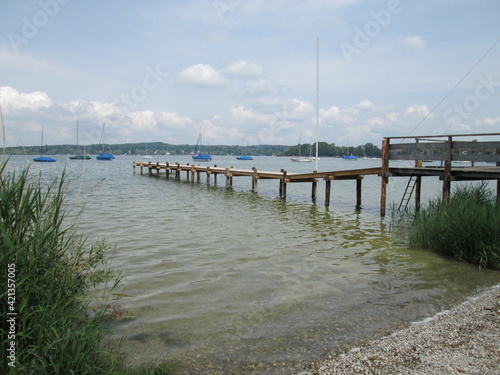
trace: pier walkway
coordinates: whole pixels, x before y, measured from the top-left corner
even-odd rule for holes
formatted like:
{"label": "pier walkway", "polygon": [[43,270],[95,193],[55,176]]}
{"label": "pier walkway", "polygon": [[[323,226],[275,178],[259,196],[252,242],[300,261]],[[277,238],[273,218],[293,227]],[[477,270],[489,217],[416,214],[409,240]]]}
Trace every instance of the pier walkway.
{"label": "pier walkway", "polygon": [[[443,182],[443,200],[449,196],[451,181],[497,180],[497,196],[500,197],[500,141],[483,140],[457,141],[453,138],[462,137],[476,137],[486,139],[491,137],[500,138],[500,132],[492,134],[481,134],[405,137],[385,137],[382,143],[381,167],[322,172],[300,173],[289,173],[283,169],[279,172],[263,171],[255,169],[239,169],[231,167],[206,166],[189,164],[150,162],[133,162],[134,174],[138,166],[142,175],[145,168],[149,175],[159,176],[164,173],[167,179],[172,177],[180,181],[183,171],[191,182],[200,181],[204,173],[208,185],[212,175],[216,185],[218,175],[225,177],[226,188],[232,187],[234,177],[242,176],[251,177],[252,192],[258,192],[258,180],[269,179],[279,180],[279,196],[286,199],[288,183],[312,183],[311,196],[315,201],[317,192],[317,183],[321,180],[325,181],[325,206],[330,206],[331,182],[337,180],[356,180],[356,209],[361,209],[362,181],[365,175],[381,175],[381,188],[380,211],[382,216],[386,214],[387,185],[391,177],[409,177],[408,185],[402,197],[401,204],[409,202],[414,197],[416,210],[420,207],[421,177],[439,177]],[[390,166],[390,160],[414,160],[414,166],[410,167]],[[425,161],[440,161],[442,166],[422,166]],[[452,166],[452,162],[467,163],[471,166]],[[494,163],[490,166],[474,166],[478,163]],[[401,142],[390,144],[398,138]],[[408,138],[414,142],[407,142]]]}
{"label": "pier walkway", "polygon": [[225,168],[216,166],[208,166],[173,163],[147,162],[137,162],[133,161],[134,174],[137,166],[140,168],[140,173],[144,175],[144,169],[146,169],[149,175],[153,175],[160,176],[163,172],[168,179],[172,176],[179,181],[184,171],[187,179],[193,182],[201,180],[201,175],[204,174],[208,185],[212,174],[216,185],[218,175],[224,176],[226,181],[226,188],[232,187],[234,177],[243,176],[251,177],[252,185],[252,192],[257,193],[259,180],[270,179],[279,180],[279,197],[286,198],[287,193],[287,184],[292,183],[312,183],[312,187],[311,196],[314,201],[316,197],[318,181],[322,180],[326,181],[325,198],[325,205],[329,207],[330,201],[331,181],[338,180],[356,180],[356,207],[361,208],[361,191],[362,187],[361,182],[365,175],[379,175],[381,172],[381,167],[325,172],[297,173],[289,173],[283,169],[279,172],[261,171],[255,168],[249,169],[238,169],[231,167]]}

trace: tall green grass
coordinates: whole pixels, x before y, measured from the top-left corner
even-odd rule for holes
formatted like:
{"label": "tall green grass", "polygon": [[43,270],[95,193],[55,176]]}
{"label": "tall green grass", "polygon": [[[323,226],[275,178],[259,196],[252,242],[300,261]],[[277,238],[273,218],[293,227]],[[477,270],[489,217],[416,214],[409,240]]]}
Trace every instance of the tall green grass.
{"label": "tall green grass", "polygon": [[[67,222],[64,208],[65,186],[64,177],[47,187],[38,182],[29,181],[28,169],[15,173],[6,173],[3,165],[0,169],[0,231],[1,245],[0,260],[2,287],[0,291],[0,304],[2,356],[0,372],[4,374],[112,374],[139,373],[135,370],[124,370],[110,338],[111,330],[108,322],[114,311],[112,301],[100,304],[100,308],[91,305],[87,293],[93,286],[106,282],[113,288],[120,280],[112,274],[107,264],[112,247],[103,242],[91,243],[77,235],[75,227]],[[15,318],[15,326],[10,323],[7,319]],[[168,373],[165,367],[159,373]],[[144,371],[141,373],[155,373],[155,371]],[[14,352],[15,357],[7,357]]]}
{"label": "tall green grass", "polygon": [[443,202],[440,198],[433,200],[418,212],[393,212],[393,222],[401,229],[410,245],[454,257],[458,260],[478,265],[483,268],[500,269],[500,204],[493,191],[489,190],[485,184],[462,186],[455,189],[448,200]]}

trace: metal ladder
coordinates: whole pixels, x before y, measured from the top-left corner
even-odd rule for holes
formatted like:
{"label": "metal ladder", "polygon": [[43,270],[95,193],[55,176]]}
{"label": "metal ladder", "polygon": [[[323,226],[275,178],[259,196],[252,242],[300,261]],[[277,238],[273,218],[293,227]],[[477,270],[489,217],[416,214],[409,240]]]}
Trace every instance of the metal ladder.
{"label": "metal ladder", "polygon": [[404,204],[404,209],[406,209],[412,196],[416,186],[417,178],[416,176],[410,176],[410,179],[409,179],[404,193],[398,208],[400,211]]}

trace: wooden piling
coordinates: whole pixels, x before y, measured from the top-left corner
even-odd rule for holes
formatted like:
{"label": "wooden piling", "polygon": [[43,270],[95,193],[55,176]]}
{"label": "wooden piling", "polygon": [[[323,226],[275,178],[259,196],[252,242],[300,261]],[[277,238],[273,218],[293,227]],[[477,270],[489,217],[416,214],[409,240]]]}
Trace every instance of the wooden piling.
{"label": "wooden piling", "polygon": [[281,193],[281,197],[284,199],[286,199],[287,193],[287,185],[286,181],[287,177],[287,171],[285,170],[281,170],[283,171],[282,184]]}
{"label": "wooden piling", "polygon": [[415,209],[417,213],[420,209],[421,203],[421,195],[422,177],[420,176],[416,176],[415,189]]}
{"label": "wooden piling", "polygon": [[231,186],[231,179],[230,168],[226,168],[225,177],[226,175],[226,188],[230,188]]}
{"label": "wooden piling", "polygon": [[253,170],[252,181],[252,189],[253,193],[257,193],[258,181],[258,173],[256,167],[253,167],[252,170]]}
{"label": "wooden piling", "polygon": [[361,209],[362,197],[362,181],[363,177],[362,176],[358,176],[356,180],[356,207],[355,205],[356,210],[360,210]]}
{"label": "wooden piling", "polygon": [[[420,209],[421,201],[421,192],[422,180],[422,176],[416,176],[415,187],[415,210],[417,213]],[[415,167],[417,168],[421,168],[423,164],[422,160],[418,160],[416,161],[415,162]],[[417,142],[418,144],[418,139]]]}
{"label": "wooden piling", "polygon": [[450,136],[448,137],[447,146],[446,157],[443,174],[443,184],[442,195],[443,201],[448,200],[450,196],[451,184],[451,177],[452,155],[452,137]]}
{"label": "wooden piling", "polygon": [[382,156],[381,179],[381,192],[380,215],[385,217],[386,211],[387,189],[388,180],[389,176],[389,151],[390,141],[387,137],[382,140]]}
{"label": "wooden piling", "polygon": [[190,173],[191,177],[191,183],[194,183],[195,179],[195,172],[194,165],[191,165]]}
{"label": "wooden piling", "polygon": [[180,164],[178,163],[176,163],[176,178],[179,182],[181,178],[181,171]]}
{"label": "wooden piling", "polygon": [[329,178],[326,179],[325,192],[325,206],[328,207],[330,206],[330,202],[331,186],[331,179]]}
{"label": "wooden piling", "polygon": [[[316,201],[317,185],[317,181],[314,180],[312,183],[311,199],[312,199],[314,203]],[[316,169],[315,171],[314,169],[313,173],[317,173]]]}

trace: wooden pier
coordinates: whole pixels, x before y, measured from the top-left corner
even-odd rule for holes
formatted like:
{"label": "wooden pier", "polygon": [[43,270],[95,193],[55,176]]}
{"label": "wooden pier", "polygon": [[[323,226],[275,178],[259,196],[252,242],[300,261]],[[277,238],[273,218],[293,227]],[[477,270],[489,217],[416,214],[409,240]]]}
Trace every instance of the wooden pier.
{"label": "wooden pier", "polygon": [[[407,137],[385,137],[382,143],[382,158],[380,167],[337,171],[302,173],[289,173],[283,169],[278,172],[262,171],[255,169],[239,169],[231,167],[206,166],[190,164],[150,162],[133,162],[134,174],[138,166],[142,175],[145,168],[149,175],[159,176],[164,172],[166,177],[181,180],[181,175],[185,172],[186,178],[192,182],[201,182],[201,174],[205,174],[206,182],[210,184],[211,175],[216,185],[218,175],[224,176],[227,189],[232,187],[234,177],[242,176],[251,177],[252,192],[257,193],[259,180],[270,179],[279,180],[279,196],[286,199],[287,185],[291,183],[312,183],[311,196],[314,201],[317,195],[317,183],[321,180],[325,181],[325,206],[330,206],[331,182],[338,180],[356,180],[356,209],[361,209],[362,181],[365,175],[381,175],[381,189],[380,212],[383,217],[386,212],[387,186],[390,177],[411,177],[400,204],[409,202],[410,198],[414,195],[416,210],[420,207],[421,178],[436,176],[443,180],[443,199],[449,197],[451,181],[490,180],[497,180],[497,196],[500,196],[500,141],[454,141],[458,137],[500,137],[500,133],[480,134]],[[414,160],[414,166],[402,167],[390,167],[390,160]],[[470,162],[470,167],[452,167],[453,161]],[[436,161],[441,161],[442,166],[423,166],[424,161]],[[476,162],[493,162],[492,166],[474,167]],[[394,143],[398,138],[400,143]]]}
{"label": "wooden pier", "polygon": [[133,161],[134,174],[137,166],[140,168],[140,173],[143,175],[146,168],[149,175],[160,176],[164,171],[166,178],[172,177],[180,181],[184,171],[187,180],[194,182],[201,182],[201,174],[205,174],[207,184],[210,184],[210,179],[212,174],[216,185],[218,175],[224,175],[227,189],[232,187],[234,177],[243,176],[251,177],[252,191],[257,194],[259,180],[272,179],[279,180],[279,196],[286,199],[287,191],[287,185],[290,183],[312,183],[311,196],[314,201],[317,195],[317,184],[320,179],[326,181],[325,198],[325,205],[329,207],[330,201],[331,181],[338,180],[356,180],[356,206],[359,210],[361,206],[361,192],[362,186],[361,182],[365,175],[379,175],[381,172],[381,167],[343,171],[300,173],[289,173],[283,169],[279,172],[261,171],[254,168],[250,170],[244,169],[238,169],[231,167],[225,168],[216,166],[208,166],[173,163],[147,162],[137,162]]}

